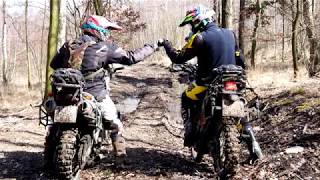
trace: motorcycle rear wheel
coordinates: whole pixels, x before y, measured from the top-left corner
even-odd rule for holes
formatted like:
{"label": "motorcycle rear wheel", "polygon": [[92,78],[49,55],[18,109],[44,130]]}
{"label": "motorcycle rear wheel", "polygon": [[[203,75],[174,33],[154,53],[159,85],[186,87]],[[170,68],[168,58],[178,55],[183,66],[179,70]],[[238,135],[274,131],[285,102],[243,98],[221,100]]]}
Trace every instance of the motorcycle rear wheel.
{"label": "motorcycle rear wheel", "polygon": [[77,133],[73,130],[63,130],[61,134],[57,148],[57,170],[58,178],[60,179],[64,179],[68,180],[75,179],[79,175],[80,169],[76,167],[76,148],[77,136],[76,138]]}
{"label": "motorcycle rear wheel", "polygon": [[237,129],[237,127],[232,118],[226,118],[224,117],[223,121],[225,125],[224,126],[220,134],[219,141],[220,142],[216,144],[216,148],[213,148],[211,154],[213,158],[214,162],[214,167],[216,172],[219,173],[220,177],[229,177],[235,174],[240,160],[240,150],[239,133]]}

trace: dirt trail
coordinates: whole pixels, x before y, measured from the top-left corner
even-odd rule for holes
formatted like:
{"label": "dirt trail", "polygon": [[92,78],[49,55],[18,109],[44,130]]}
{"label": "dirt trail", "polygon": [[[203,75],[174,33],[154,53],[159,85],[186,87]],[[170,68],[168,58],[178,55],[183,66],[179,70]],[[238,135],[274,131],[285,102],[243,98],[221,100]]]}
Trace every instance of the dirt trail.
{"label": "dirt trail", "polygon": [[26,106],[23,110],[19,111],[5,110],[0,110],[0,179],[37,179],[44,178],[41,168],[42,159],[43,143],[45,131],[44,127],[38,125],[37,116],[37,111],[30,107]]}
{"label": "dirt trail", "polygon": [[183,147],[182,134],[182,125],[179,110],[180,105],[178,97],[180,96],[179,86],[180,86],[168,69],[159,65],[147,63],[130,67],[115,76],[114,81],[116,82],[112,87],[112,96],[119,101],[124,98],[122,89],[126,89],[126,95],[134,96],[140,99],[137,110],[129,114],[126,114],[125,130],[124,137],[126,138],[128,146],[127,150],[128,156],[126,164],[121,170],[115,168],[109,163],[110,159],[106,159],[97,166],[84,172],[87,179],[94,177],[116,179],[207,179],[212,177],[212,169],[205,164],[197,166],[190,160],[188,150]]}
{"label": "dirt trail", "polygon": [[[113,157],[107,156],[94,166],[87,169],[81,173],[82,179],[215,179],[211,159],[207,157],[201,164],[195,164],[190,160],[188,149],[183,147],[182,132],[182,124],[179,112],[179,97],[184,85],[180,85],[177,81],[177,75],[171,73],[161,65],[142,62],[117,73],[111,83],[111,95],[115,102],[120,104],[129,99],[133,104],[137,104],[136,110],[125,114],[125,131],[124,136],[127,141],[127,150],[128,156],[126,164],[120,169],[113,166]],[[267,157],[253,166],[240,166],[239,179],[266,179],[270,178],[291,179],[320,179],[319,141],[320,127],[319,121],[320,115],[320,96],[315,85],[318,81],[312,80],[303,84],[297,83],[291,87],[299,86],[299,88],[279,89],[275,92],[271,87],[258,89],[263,98],[263,104],[266,105],[265,114],[261,120],[254,123],[258,139]],[[38,126],[37,115],[37,110],[25,105],[15,109],[0,109],[0,179],[49,179],[41,172],[43,142],[45,131],[43,127]],[[291,154],[285,153],[286,148],[300,146],[304,148],[303,153]]]}

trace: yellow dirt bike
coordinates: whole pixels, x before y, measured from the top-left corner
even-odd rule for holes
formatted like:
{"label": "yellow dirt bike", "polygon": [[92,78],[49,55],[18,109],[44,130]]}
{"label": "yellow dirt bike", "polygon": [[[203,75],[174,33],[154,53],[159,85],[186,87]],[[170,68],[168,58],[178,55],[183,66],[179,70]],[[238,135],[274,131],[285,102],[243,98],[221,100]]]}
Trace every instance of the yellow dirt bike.
{"label": "yellow dirt bike", "polygon": [[[208,88],[202,102],[198,107],[195,114],[189,113],[187,118],[191,120],[187,127],[192,133],[192,137],[193,144],[190,148],[191,155],[196,162],[200,162],[205,154],[211,154],[215,170],[221,178],[226,178],[234,174],[240,162],[240,158],[243,158],[244,151],[249,150],[249,155],[248,160],[254,160],[264,157],[255,137],[250,122],[252,119],[252,109],[259,111],[259,108],[253,107],[258,105],[258,96],[251,88],[246,87],[246,79],[244,71],[241,67],[233,65],[223,65],[213,70],[212,73],[213,80],[211,77],[206,80]],[[189,80],[192,81],[195,77],[195,72],[197,68],[194,65],[186,64],[175,69],[189,73]],[[247,91],[253,92],[257,96],[249,102],[244,98]],[[244,149],[240,147],[243,142],[248,147]]]}

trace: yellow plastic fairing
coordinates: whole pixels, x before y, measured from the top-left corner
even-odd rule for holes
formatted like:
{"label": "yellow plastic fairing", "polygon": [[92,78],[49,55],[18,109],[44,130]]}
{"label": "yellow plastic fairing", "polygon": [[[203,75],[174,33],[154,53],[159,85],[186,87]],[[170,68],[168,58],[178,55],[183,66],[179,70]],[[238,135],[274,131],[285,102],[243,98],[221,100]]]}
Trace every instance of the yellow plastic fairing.
{"label": "yellow plastic fairing", "polygon": [[204,86],[199,86],[195,83],[192,83],[185,92],[187,97],[193,100],[198,100],[200,99],[196,96],[199,94],[203,92],[208,88]]}
{"label": "yellow plastic fairing", "polygon": [[185,47],[184,45],[183,49],[192,48],[192,45],[195,39],[195,38],[198,34],[199,33],[192,35],[189,39],[187,43],[186,45],[185,43]]}

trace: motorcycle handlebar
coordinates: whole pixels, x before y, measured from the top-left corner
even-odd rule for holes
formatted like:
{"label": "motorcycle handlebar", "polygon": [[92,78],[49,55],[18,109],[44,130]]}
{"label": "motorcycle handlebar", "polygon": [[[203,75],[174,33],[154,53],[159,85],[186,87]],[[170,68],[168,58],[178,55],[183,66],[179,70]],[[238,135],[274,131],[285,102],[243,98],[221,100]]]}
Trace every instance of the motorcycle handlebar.
{"label": "motorcycle handlebar", "polygon": [[125,68],[123,67],[116,67],[118,68],[113,68],[112,71],[114,73],[120,70],[123,70]]}

